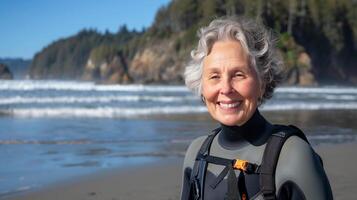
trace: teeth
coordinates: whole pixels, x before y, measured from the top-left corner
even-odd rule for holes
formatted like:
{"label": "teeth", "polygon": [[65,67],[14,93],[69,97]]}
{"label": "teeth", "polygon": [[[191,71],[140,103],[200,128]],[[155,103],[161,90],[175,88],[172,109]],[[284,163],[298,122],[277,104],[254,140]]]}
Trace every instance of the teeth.
{"label": "teeth", "polygon": [[226,103],[220,103],[220,106],[223,108],[233,108],[239,106],[240,102],[236,102],[238,103],[224,104]]}

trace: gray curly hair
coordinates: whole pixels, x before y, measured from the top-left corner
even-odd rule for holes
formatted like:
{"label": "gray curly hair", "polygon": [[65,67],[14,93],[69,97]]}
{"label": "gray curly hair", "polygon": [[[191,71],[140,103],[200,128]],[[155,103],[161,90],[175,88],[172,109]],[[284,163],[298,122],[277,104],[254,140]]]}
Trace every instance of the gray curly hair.
{"label": "gray curly hair", "polygon": [[250,59],[250,66],[254,68],[258,75],[261,83],[265,86],[263,95],[260,99],[260,104],[272,97],[274,89],[282,79],[283,62],[275,46],[275,40],[272,35],[271,32],[266,29],[265,26],[250,19],[234,17],[225,17],[223,18],[215,19],[206,27],[201,28],[198,33],[199,40],[197,48],[191,51],[191,62],[186,66],[184,74],[185,83],[188,88],[198,95],[201,95],[202,83],[203,59],[209,54],[214,43],[218,41],[229,39],[239,41]]}

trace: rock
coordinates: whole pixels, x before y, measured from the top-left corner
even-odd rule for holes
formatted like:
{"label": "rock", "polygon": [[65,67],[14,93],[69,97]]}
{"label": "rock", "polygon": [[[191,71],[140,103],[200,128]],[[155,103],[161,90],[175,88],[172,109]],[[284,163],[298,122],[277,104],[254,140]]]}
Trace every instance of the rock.
{"label": "rock", "polygon": [[299,54],[298,59],[297,58],[298,65],[303,66],[309,69],[313,68],[312,67],[311,63],[311,59],[309,55],[305,52],[303,52]]}
{"label": "rock", "polygon": [[182,82],[183,64],[182,58],[180,58],[175,50],[173,42],[168,41],[170,40],[164,40],[166,41],[157,42],[153,45],[148,45],[141,51],[136,53],[129,67],[129,72],[130,76],[134,78],[134,82],[145,83],[170,83],[170,84]]}
{"label": "rock", "polygon": [[299,80],[299,69],[296,67],[293,68],[288,70],[286,75],[286,79],[284,80],[284,84],[291,85],[293,85],[298,84]]}
{"label": "rock", "polygon": [[308,70],[304,69],[300,69],[299,84],[299,85],[304,86],[312,86],[317,85],[317,83],[313,74]]}
{"label": "rock", "polygon": [[97,78],[98,77],[95,77],[97,73],[96,72],[96,67],[93,61],[89,58],[84,69],[84,71],[81,79],[87,81],[91,81]]}
{"label": "rock", "polygon": [[312,73],[312,69],[311,60],[308,54],[304,52],[303,52],[299,54],[295,64],[287,73],[287,79],[285,80],[285,84],[290,85],[291,85],[312,86],[317,84],[314,74]]}
{"label": "rock", "polygon": [[32,60],[23,59],[21,58],[0,58],[0,63],[6,64],[8,68],[13,76],[13,79],[26,79],[28,72],[29,67],[32,61]]}
{"label": "rock", "polygon": [[13,75],[9,69],[7,65],[3,64],[0,63],[0,79],[11,80],[13,79]]}
{"label": "rock", "polygon": [[298,84],[304,86],[309,86],[316,85],[317,83],[314,75],[312,72],[312,68],[311,59],[307,53],[305,52],[301,52],[303,53],[300,53],[297,60],[297,64],[299,69],[299,73]]}
{"label": "rock", "polygon": [[124,58],[119,54],[117,54],[112,57],[112,58],[100,60],[100,61],[89,58],[85,67],[84,72],[82,76],[82,80],[93,81],[103,84],[131,83],[133,81],[132,80],[128,73],[127,66],[127,65]]}

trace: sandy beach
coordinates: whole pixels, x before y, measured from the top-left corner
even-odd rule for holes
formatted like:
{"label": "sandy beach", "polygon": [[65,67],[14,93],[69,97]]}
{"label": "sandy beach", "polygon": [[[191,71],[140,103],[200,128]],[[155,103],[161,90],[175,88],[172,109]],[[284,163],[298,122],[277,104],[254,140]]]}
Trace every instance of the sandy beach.
{"label": "sandy beach", "polygon": [[[30,192],[6,199],[28,200],[37,200],[93,200],[97,199],[106,200],[124,200],[135,199],[160,200],[179,199],[180,193],[181,172],[182,158],[170,158],[168,159],[163,159],[159,162],[154,163],[144,166],[139,166],[128,169],[121,169],[102,172],[93,175],[68,182],[50,186],[37,191]],[[324,165],[332,187],[335,199],[342,200],[356,199],[354,193],[357,186],[357,174],[354,170],[357,166],[357,161],[354,156],[357,152],[357,143],[346,143],[344,144],[326,144],[316,147],[317,152],[320,154],[324,161]]]}
{"label": "sandy beach", "polygon": [[357,171],[356,173],[357,163],[356,155],[357,151],[357,143],[346,143],[348,144],[330,145],[322,145],[315,149],[320,155],[323,159],[324,167],[329,178],[335,200],[351,200],[356,199],[357,177]]}

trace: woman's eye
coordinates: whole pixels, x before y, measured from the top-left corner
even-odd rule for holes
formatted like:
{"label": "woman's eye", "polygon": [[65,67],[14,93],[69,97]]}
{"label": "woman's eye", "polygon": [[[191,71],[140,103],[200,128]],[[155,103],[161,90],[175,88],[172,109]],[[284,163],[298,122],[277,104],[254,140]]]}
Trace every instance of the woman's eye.
{"label": "woman's eye", "polygon": [[210,79],[218,79],[220,77],[217,75],[214,75],[210,76]]}
{"label": "woman's eye", "polygon": [[240,78],[244,77],[244,74],[240,72],[237,73],[236,72],[234,76],[236,77],[240,77]]}

